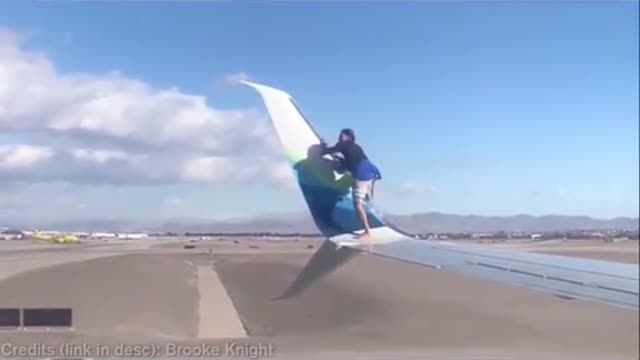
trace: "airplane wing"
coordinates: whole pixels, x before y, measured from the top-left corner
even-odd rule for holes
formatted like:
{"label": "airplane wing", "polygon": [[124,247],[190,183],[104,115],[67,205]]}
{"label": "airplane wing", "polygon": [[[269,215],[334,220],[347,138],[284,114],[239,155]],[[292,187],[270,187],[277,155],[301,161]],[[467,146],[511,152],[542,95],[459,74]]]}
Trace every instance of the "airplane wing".
{"label": "airplane wing", "polygon": [[388,224],[384,219],[371,205],[366,206],[373,239],[364,244],[352,239],[354,234],[362,230],[355,211],[350,190],[351,186],[350,175],[337,173],[334,160],[320,152],[320,138],[290,95],[281,90],[247,81],[241,82],[257,90],[263,99],[277,134],[294,171],[301,191],[316,225],[327,239],[313,256],[294,282],[280,298],[295,296],[324,276],[360,253],[366,253],[416,264],[435,271],[453,271],[466,275],[547,292],[566,298],[573,298],[597,302],[639,310],[639,265],[555,255],[538,254],[502,249],[492,249],[469,245],[465,246],[429,240],[418,240]]}

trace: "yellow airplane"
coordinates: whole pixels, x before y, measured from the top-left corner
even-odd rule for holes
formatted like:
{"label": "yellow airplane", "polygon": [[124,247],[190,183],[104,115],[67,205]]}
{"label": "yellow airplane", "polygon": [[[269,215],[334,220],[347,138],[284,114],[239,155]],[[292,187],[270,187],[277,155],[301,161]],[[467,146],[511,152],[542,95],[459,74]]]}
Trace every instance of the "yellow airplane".
{"label": "yellow airplane", "polygon": [[79,243],[79,238],[72,234],[55,234],[51,235],[49,234],[45,234],[37,230],[34,230],[32,237],[38,241],[55,242],[61,244]]}

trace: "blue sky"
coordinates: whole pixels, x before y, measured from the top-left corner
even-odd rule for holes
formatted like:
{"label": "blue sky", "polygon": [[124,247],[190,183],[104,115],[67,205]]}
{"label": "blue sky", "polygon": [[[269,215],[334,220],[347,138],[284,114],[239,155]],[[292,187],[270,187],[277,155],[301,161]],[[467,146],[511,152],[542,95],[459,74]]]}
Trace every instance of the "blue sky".
{"label": "blue sky", "polygon": [[[245,88],[222,89],[216,86],[224,77],[239,73],[290,92],[325,138],[333,140],[342,127],[353,127],[370,158],[381,168],[384,178],[377,203],[384,211],[399,213],[426,211],[487,215],[536,214],[576,214],[600,217],[638,216],[638,117],[638,2],[489,2],[485,3],[445,2],[297,2],[57,2],[13,1],[0,4],[0,28],[12,35],[3,40],[12,51],[0,51],[0,70],[28,69],[13,79],[16,92],[25,92],[19,103],[39,100],[23,108],[43,110],[0,112],[0,142],[5,152],[5,179],[12,180],[0,194],[4,218],[21,217],[27,210],[35,219],[56,219],[61,217],[198,218],[233,217],[305,209],[301,196],[283,177],[281,167],[266,179],[256,176],[268,172],[270,164],[282,164],[258,96]],[[109,151],[110,161],[102,162],[91,152],[92,166],[83,163],[78,149]],[[247,175],[243,182],[228,182],[240,166],[262,169]],[[82,88],[109,95],[108,105],[97,105]],[[198,122],[198,117],[222,120],[178,130],[186,120]],[[136,156],[144,156],[155,164],[150,171],[135,164]],[[17,107],[15,98],[0,95],[1,106]],[[223,154],[224,165],[205,157]],[[31,159],[28,166],[18,166],[15,159]],[[29,60],[36,54],[51,67]],[[18,157],[16,145],[40,146],[23,149]],[[211,125],[226,121],[225,132]],[[124,102],[120,115],[108,114]],[[253,135],[253,124],[263,129]]]}

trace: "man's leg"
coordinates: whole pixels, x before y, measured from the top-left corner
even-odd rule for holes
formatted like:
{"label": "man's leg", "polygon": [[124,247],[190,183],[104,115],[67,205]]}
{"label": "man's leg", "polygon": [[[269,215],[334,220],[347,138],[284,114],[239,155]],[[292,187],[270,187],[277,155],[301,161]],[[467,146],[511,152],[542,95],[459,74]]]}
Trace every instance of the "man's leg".
{"label": "man's leg", "polygon": [[364,204],[366,198],[369,193],[369,191],[372,181],[361,181],[355,180],[353,187],[353,193],[354,205],[359,218],[362,224],[364,229],[363,233],[355,236],[356,239],[363,238],[370,238],[371,234],[365,207]]}

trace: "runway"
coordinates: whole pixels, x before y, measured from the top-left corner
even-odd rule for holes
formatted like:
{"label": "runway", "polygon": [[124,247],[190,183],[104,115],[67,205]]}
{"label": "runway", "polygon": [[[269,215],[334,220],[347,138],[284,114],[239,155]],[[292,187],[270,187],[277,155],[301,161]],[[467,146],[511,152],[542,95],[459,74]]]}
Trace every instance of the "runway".
{"label": "runway", "polygon": [[[560,298],[385,259],[369,255],[358,256],[298,297],[286,300],[274,300],[293,280],[315,249],[308,247],[318,242],[292,241],[269,242],[257,240],[195,242],[174,239],[158,241],[152,239],[132,242],[98,243],[75,246],[0,244],[0,306],[60,306],[74,308],[74,330],[66,333],[0,332],[0,344],[22,345],[39,344],[105,344],[114,348],[120,344],[155,345],[161,355],[170,356],[168,345],[174,344],[218,346],[229,358],[251,358],[228,352],[229,346],[248,345],[263,349],[262,358],[305,359],[317,358],[372,359],[404,358],[491,359],[638,359],[638,312]],[[637,264],[637,243],[617,244],[576,243],[534,245],[502,244],[501,246],[519,246],[529,251],[578,253],[585,256],[606,258],[613,255]],[[183,249],[184,244],[194,245],[196,249]]]}

